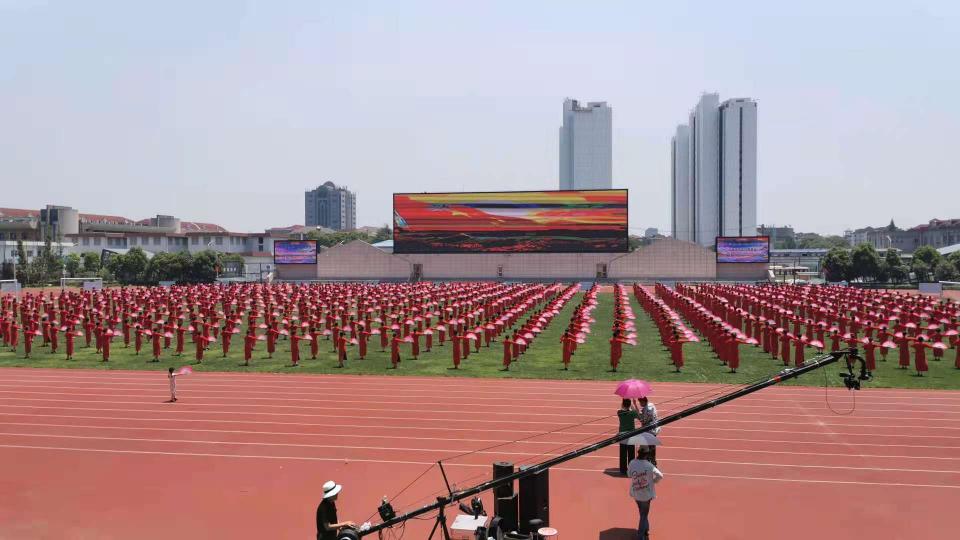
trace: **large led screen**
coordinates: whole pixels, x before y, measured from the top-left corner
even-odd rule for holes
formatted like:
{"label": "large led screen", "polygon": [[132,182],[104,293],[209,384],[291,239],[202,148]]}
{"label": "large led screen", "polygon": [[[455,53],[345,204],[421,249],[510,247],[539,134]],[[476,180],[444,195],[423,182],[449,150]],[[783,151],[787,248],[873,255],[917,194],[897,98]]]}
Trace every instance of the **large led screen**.
{"label": "large led screen", "polygon": [[446,253],[543,253],[628,252],[628,219],[627,190],[584,190],[580,191],[549,191],[394,194],[394,252],[402,254]]}
{"label": "large led screen", "polygon": [[716,243],[717,263],[769,263],[769,236],[756,236],[754,237],[717,237]]}
{"label": "large led screen", "polygon": [[274,264],[317,264],[317,242],[314,240],[291,240],[289,241],[278,241],[274,242]]}

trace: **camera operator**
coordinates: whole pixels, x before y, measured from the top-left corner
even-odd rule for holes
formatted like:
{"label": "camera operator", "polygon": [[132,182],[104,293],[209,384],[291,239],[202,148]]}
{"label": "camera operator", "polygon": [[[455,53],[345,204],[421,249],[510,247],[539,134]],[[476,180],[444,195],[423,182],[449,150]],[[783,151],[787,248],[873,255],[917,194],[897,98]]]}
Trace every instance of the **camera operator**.
{"label": "camera operator", "polygon": [[351,521],[338,522],[336,503],[338,495],[342,489],[342,485],[337,484],[333,481],[328,481],[323,486],[323,499],[317,508],[316,514],[317,534],[317,540],[336,540],[340,530],[345,527],[355,527],[355,523]]}

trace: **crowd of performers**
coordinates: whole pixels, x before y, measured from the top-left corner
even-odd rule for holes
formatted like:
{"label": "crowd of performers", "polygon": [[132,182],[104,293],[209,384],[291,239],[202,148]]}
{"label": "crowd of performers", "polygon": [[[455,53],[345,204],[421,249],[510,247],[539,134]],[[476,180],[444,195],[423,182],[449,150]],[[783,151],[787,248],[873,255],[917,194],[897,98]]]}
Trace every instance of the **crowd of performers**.
{"label": "crowd of performers", "polygon": [[954,366],[960,370],[960,305],[954,301],[929,296],[843,287],[722,285],[695,286],[679,285],[673,290],[658,284],[656,291],[666,304],[682,314],[708,341],[721,360],[734,371],[739,365],[739,344],[758,345],[774,359],[782,361],[785,366],[803,364],[807,348],[836,351],[844,347],[857,347],[863,349],[868,371],[876,371],[878,353],[881,361],[885,361],[890,350],[897,350],[899,369],[909,369],[911,364],[919,377],[929,370],[927,358],[928,351],[939,361],[949,349],[954,348]]}
{"label": "crowd of performers", "polygon": [[[697,335],[685,325],[680,315],[676,312],[663,300],[638,284],[634,284],[633,288],[635,297],[657,326],[662,344],[670,351],[670,365],[675,366],[675,371],[679,373],[684,364],[683,345],[687,343],[700,341]],[[662,295],[670,290],[657,283],[657,293]]]}
{"label": "crowd of performers", "polygon": [[610,357],[611,371],[616,372],[622,357],[622,348],[624,344],[637,346],[635,323],[635,318],[626,289],[621,284],[615,284],[613,292],[614,298],[614,318],[610,343]]}
{"label": "crowd of performers", "polygon": [[482,346],[503,337],[505,370],[516,361],[578,290],[578,285],[465,283],[447,284],[420,283],[416,284],[280,284],[274,285],[248,284],[126,288],[37,294],[26,293],[19,299],[12,295],[0,297],[0,332],[5,346],[29,359],[39,345],[52,354],[63,353],[68,360],[73,359],[79,339],[81,346],[94,348],[105,363],[110,360],[111,348],[120,344],[159,362],[164,355],[192,354],[198,364],[218,346],[223,357],[229,354],[235,338],[242,334],[244,364],[249,366],[259,342],[264,341],[267,356],[272,359],[281,341],[287,340],[292,367],[300,365],[302,353],[315,360],[320,353],[320,341],[328,340],[339,368],[344,366],[352,347],[360,360],[366,356],[371,340],[379,341],[380,351],[390,350],[391,367],[399,367],[402,347],[415,359],[422,351],[449,344],[453,370]]}

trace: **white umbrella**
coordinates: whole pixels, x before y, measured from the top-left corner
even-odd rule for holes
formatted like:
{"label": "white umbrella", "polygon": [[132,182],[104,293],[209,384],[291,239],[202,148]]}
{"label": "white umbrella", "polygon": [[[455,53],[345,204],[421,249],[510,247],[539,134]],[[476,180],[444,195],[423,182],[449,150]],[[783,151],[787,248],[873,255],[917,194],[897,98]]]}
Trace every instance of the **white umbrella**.
{"label": "white umbrella", "polygon": [[660,439],[654,435],[648,432],[644,432],[629,438],[623,443],[633,445],[655,446],[661,445]]}

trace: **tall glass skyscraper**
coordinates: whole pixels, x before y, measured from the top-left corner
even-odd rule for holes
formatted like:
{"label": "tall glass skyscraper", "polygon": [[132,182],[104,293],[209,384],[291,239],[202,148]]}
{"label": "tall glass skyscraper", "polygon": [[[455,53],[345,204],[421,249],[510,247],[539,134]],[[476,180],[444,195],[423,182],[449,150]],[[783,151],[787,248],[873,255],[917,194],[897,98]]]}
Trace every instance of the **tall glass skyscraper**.
{"label": "tall glass skyscraper", "polygon": [[709,246],[714,245],[716,236],[755,236],[757,223],[757,103],[749,98],[730,99],[720,104],[718,94],[704,94],[689,115],[688,123],[678,126],[671,144],[672,233],[675,238]]}
{"label": "tall glass skyscraper", "polygon": [[592,102],[582,105],[576,100],[566,99],[563,105],[563,124],[559,131],[559,189],[564,190],[587,189],[610,189],[612,185],[612,109],[604,102]]}

